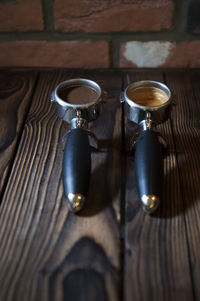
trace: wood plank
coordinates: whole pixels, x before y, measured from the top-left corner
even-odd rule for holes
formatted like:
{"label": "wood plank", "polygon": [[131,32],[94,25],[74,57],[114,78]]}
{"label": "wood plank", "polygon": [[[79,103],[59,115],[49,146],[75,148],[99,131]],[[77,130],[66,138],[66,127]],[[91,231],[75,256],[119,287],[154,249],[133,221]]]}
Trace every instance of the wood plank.
{"label": "wood plank", "polygon": [[[119,235],[120,215],[119,210],[121,171],[120,158],[121,112],[118,97],[121,86],[121,75],[111,71],[77,72],[72,73],[62,72],[46,72],[41,74],[16,157],[3,201],[3,208],[0,212],[0,223],[0,238],[1,242],[0,251],[0,281],[1,287],[0,300],[57,300],[107,300],[114,301],[119,300],[120,284],[120,240]],[[61,80],[76,77],[86,77],[86,76],[99,82],[108,92],[109,97],[101,115],[91,126],[91,130],[96,134],[104,150],[92,153],[92,176],[87,206],[78,216],[68,211],[63,195],[62,174],[61,176],[63,152],[62,138],[68,127],[64,122],[58,120],[54,105],[49,103],[50,93]]]}
{"label": "wood plank", "polygon": [[31,100],[32,95],[34,90],[34,86],[36,79],[36,72],[16,71],[0,70],[0,127],[1,128],[0,135],[0,200],[1,200],[5,188],[16,150],[23,126]]}
{"label": "wood plank", "polygon": [[195,300],[200,300],[200,288],[199,284],[200,272],[200,225],[199,221],[200,209],[200,187],[199,183],[200,175],[200,160],[199,158],[200,146],[200,73],[198,69],[197,71],[173,72],[167,72],[167,82],[171,86],[175,93],[176,108],[173,112],[173,130],[175,138],[175,143],[177,151],[177,158],[180,177],[180,181],[186,225],[190,264],[194,289]]}
{"label": "wood plank", "polygon": [[[174,143],[170,120],[167,121],[156,128],[165,138],[169,146],[169,152],[164,160],[164,185],[163,198],[157,213],[151,216],[146,215],[142,210],[139,202],[135,184],[134,171],[133,156],[127,156],[126,205],[125,259],[125,265],[124,288],[126,301],[135,300],[160,300],[194,300],[190,269],[185,223],[183,214],[184,210],[179,175],[177,166],[176,155],[174,151]],[[164,82],[163,74],[159,71],[128,72],[125,83],[133,81],[148,79]],[[127,122],[127,136],[129,137],[135,133]]]}

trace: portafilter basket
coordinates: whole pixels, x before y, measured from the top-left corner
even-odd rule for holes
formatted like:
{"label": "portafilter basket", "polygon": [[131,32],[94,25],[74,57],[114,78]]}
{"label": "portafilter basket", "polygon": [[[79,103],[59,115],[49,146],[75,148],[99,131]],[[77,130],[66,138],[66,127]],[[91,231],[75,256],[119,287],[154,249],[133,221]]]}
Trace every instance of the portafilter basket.
{"label": "portafilter basket", "polygon": [[[61,82],[51,94],[51,100],[56,103],[57,112],[59,117],[70,124],[70,131],[65,135],[67,138],[64,150],[63,169],[63,180],[65,195],[67,199],[67,203],[70,210],[77,212],[82,209],[86,199],[89,187],[91,168],[91,154],[88,134],[91,134],[88,130],[88,122],[94,121],[98,117],[100,110],[100,105],[102,101],[102,91],[100,87],[96,82],[86,79],[79,78],[77,79],[72,79]],[[67,100],[61,98],[64,92],[68,93],[69,89],[75,89],[81,87],[85,87],[94,92],[94,98],[89,97],[87,102],[87,96],[84,96],[84,101],[79,103]]]}
{"label": "portafilter basket", "polygon": [[[159,140],[159,134],[153,130],[154,126],[167,120],[169,113],[171,101],[171,92],[167,86],[160,82],[147,80],[131,83],[129,84],[124,91],[123,98],[125,105],[125,111],[129,120],[135,123],[139,124],[141,131],[135,145],[135,154],[134,163],[136,182],[140,200],[142,203],[143,208],[145,212],[150,213],[154,212],[159,205],[162,194],[163,170],[162,146]],[[153,106],[150,102],[150,98],[157,98],[155,91],[159,92],[165,95],[165,101],[159,103]],[[142,97],[144,102],[140,102],[138,91],[143,91]],[[148,95],[151,90],[152,95],[149,99]],[[144,99],[146,94],[146,100]]]}

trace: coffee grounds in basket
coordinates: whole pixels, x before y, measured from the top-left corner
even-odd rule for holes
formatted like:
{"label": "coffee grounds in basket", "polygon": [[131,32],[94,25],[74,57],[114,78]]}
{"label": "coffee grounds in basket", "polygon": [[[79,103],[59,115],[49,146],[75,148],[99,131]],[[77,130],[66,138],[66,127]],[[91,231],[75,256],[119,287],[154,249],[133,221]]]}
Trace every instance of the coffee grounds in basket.
{"label": "coffee grounds in basket", "polygon": [[130,89],[127,93],[128,98],[130,99],[139,105],[146,106],[158,106],[166,102],[169,98],[166,93],[162,90],[158,88],[154,87],[137,87],[139,88]]}
{"label": "coffee grounds in basket", "polygon": [[98,98],[98,94],[93,88],[86,86],[72,86],[74,87],[70,87],[60,90],[58,94],[61,99],[66,102],[69,103],[77,105],[78,104],[86,104],[94,101]]}

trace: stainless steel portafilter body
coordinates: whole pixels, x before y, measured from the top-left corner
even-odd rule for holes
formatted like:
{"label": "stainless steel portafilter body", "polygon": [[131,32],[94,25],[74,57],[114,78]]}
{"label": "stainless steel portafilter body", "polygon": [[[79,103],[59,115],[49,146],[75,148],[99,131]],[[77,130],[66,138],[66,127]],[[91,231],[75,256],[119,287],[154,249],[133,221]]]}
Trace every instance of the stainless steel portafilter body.
{"label": "stainless steel portafilter body", "polygon": [[[66,135],[67,138],[64,151],[63,168],[63,181],[65,194],[67,199],[67,203],[70,210],[77,212],[81,210],[86,200],[89,187],[91,168],[91,154],[88,136],[90,133],[87,128],[88,126],[88,122],[94,121],[99,116],[102,99],[102,91],[100,87],[96,82],[86,79],[79,78],[77,79],[72,79],[61,82],[51,94],[51,100],[56,103],[57,112],[59,117],[70,124],[70,130]],[[95,91],[95,97],[91,100],[84,99],[84,103],[80,103],[80,104],[68,102],[60,97],[62,91],[67,91],[72,88],[76,88],[77,87],[86,87]]]}
{"label": "stainless steel portafilter body", "polygon": [[[163,164],[162,155],[162,148],[157,132],[153,131],[153,126],[160,123],[164,122],[168,119],[169,115],[171,100],[171,92],[167,86],[160,82],[145,80],[146,81],[141,81],[130,83],[126,88],[123,95],[123,99],[125,104],[125,111],[129,120],[135,123],[139,124],[141,131],[136,143],[135,150],[134,168],[135,170],[136,182],[140,200],[142,203],[143,208],[145,212],[150,213],[154,212],[158,206],[162,195]],[[164,92],[166,96],[166,100],[158,105],[148,105],[148,98],[145,105],[140,105],[132,97],[130,98],[131,93],[140,88],[145,88],[147,92],[149,89],[156,88]]]}
{"label": "stainless steel portafilter body", "polygon": [[[102,101],[102,91],[99,85],[95,82],[91,80],[87,79],[77,78],[79,79],[72,79],[64,81],[57,85],[57,86],[51,95],[51,99],[56,102],[56,105],[58,116],[65,121],[69,123],[71,123],[72,119],[75,118],[79,118],[80,116],[79,111],[81,114],[81,118],[85,119],[87,122],[94,121],[98,117],[99,113],[100,106],[99,105]],[[60,92],[63,90],[67,90],[69,88],[76,87],[79,86],[83,86],[88,87],[96,91],[98,97],[94,99],[94,100],[87,103],[81,104],[75,104],[67,102],[59,97]]]}
{"label": "stainless steel portafilter body", "polygon": [[[125,110],[127,116],[129,120],[138,124],[143,121],[146,120],[147,113],[150,113],[152,121],[155,123],[153,124],[158,124],[163,122],[167,120],[169,116],[170,105],[171,101],[171,92],[167,86],[165,84],[155,81],[145,80],[147,81],[140,81],[132,83],[129,84],[126,88],[124,92]],[[134,90],[142,87],[157,88],[165,92],[168,97],[168,100],[158,106],[151,106],[145,105],[145,106],[135,103],[134,100],[130,99],[128,96],[129,93]]]}

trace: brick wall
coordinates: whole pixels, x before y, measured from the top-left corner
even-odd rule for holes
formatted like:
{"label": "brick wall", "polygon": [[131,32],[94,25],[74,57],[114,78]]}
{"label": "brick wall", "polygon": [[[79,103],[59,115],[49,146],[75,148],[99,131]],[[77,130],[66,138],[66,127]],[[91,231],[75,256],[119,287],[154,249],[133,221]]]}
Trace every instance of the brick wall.
{"label": "brick wall", "polygon": [[200,67],[200,0],[70,0],[0,0],[0,66],[34,66],[79,68],[136,67]]}

